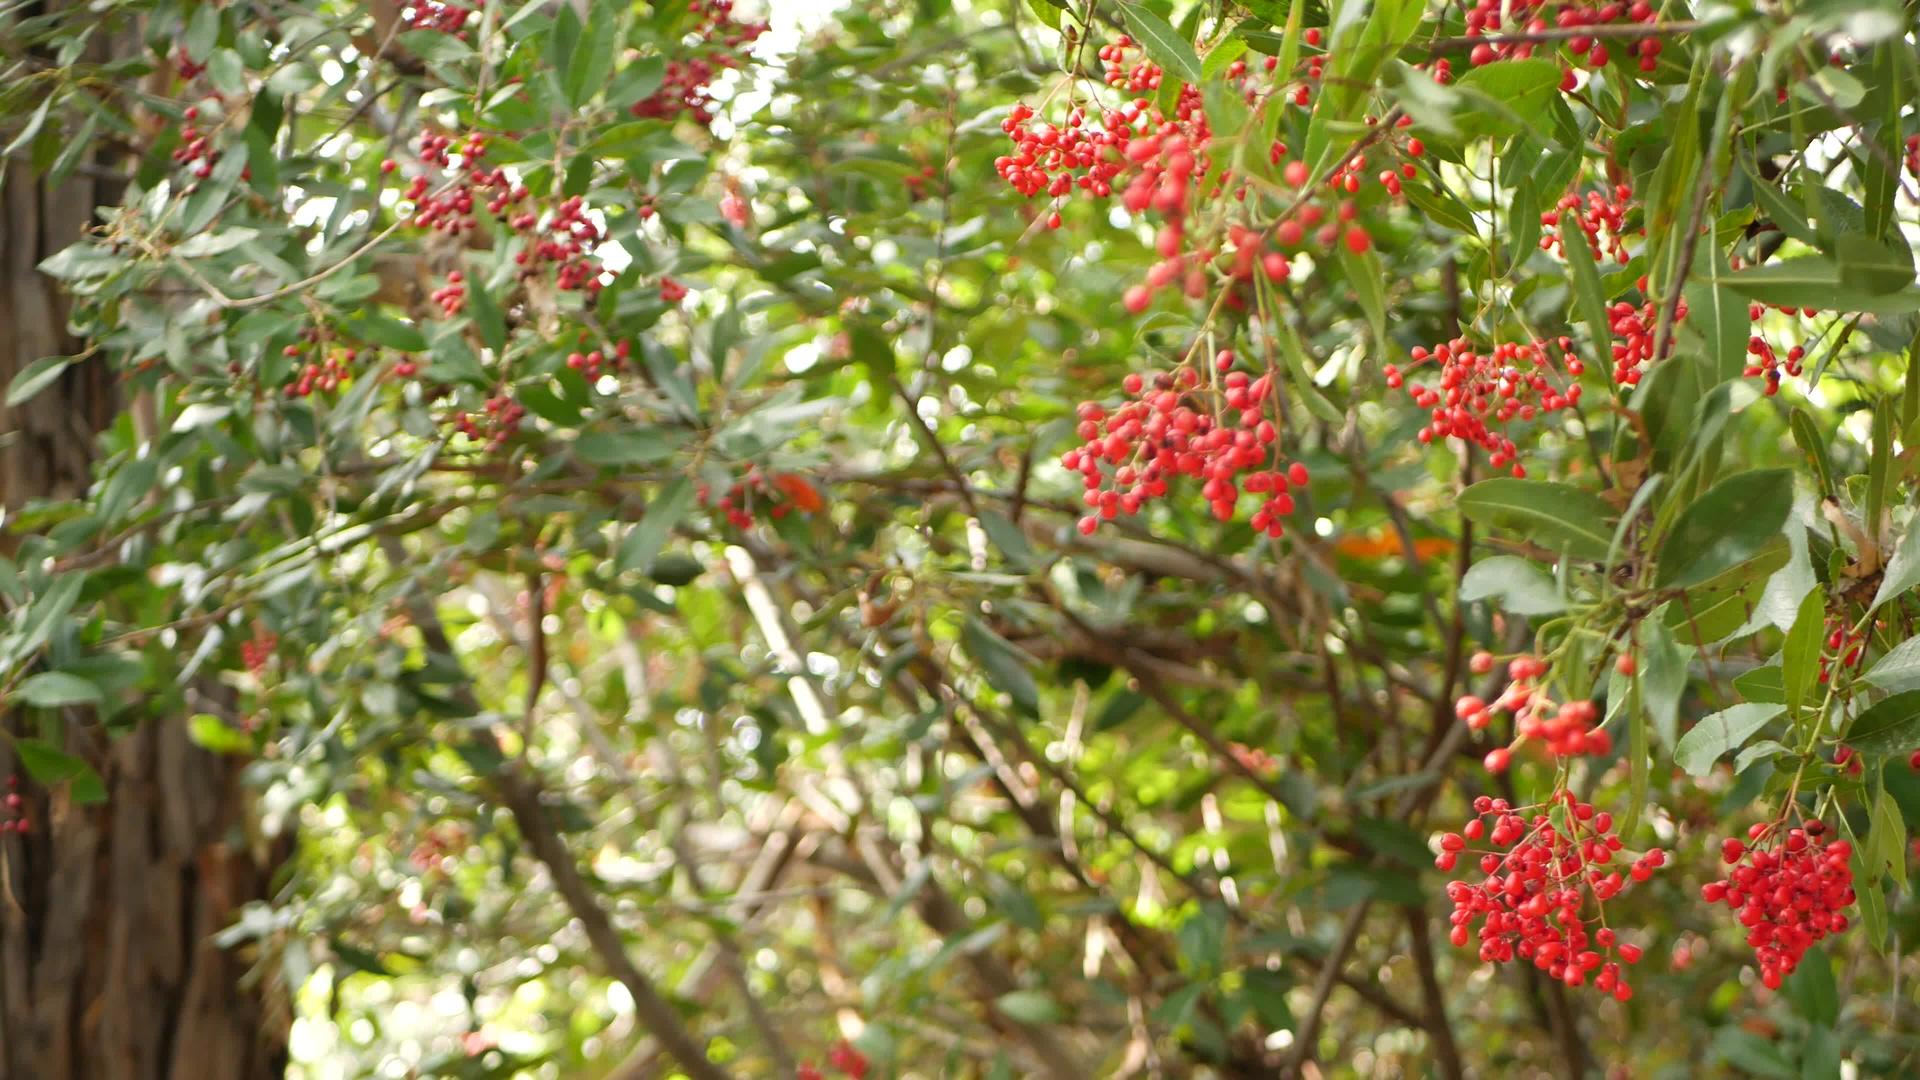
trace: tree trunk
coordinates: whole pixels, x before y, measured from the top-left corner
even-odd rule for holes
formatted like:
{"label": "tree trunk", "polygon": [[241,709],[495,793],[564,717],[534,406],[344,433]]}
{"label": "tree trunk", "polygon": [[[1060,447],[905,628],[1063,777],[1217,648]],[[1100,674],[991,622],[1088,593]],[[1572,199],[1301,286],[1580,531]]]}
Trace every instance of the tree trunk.
{"label": "tree trunk", "polygon": [[[93,763],[109,793],[103,805],[77,805],[63,784],[49,792],[18,775],[30,832],[0,834],[0,1076],[12,1080],[252,1080],[282,1075],[289,1019],[274,971],[241,982],[255,958],[219,948],[211,940],[247,902],[265,898],[285,850],[263,851],[247,837],[248,810],[233,762],[194,747],[179,720],[150,722],[130,733],[111,737],[82,710],[67,710],[66,748]],[[118,187],[90,168],[51,190],[18,163],[0,165],[0,388],[36,358],[79,351],[65,329],[66,306],[52,283],[34,270],[39,261],[79,239],[94,207],[118,198]],[[97,360],[73,365],[57,382],[15,410],[0,409],[0,504],[12,510],[34,498],[71,498],[86,492],[96,433],[112,421],[120,404],[109,365]],[[15,776],[20,770],[8,740],[0,741],[0,776]],[[19,732],[24,716],[0,714],[0,724]]]}

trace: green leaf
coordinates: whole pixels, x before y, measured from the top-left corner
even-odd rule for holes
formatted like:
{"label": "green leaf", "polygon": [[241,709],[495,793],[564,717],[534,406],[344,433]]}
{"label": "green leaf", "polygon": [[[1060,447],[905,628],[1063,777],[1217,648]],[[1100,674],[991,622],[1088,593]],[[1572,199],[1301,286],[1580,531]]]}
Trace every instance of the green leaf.
{"label": "green leaf", "polygon": [[1891,696],[1871,706],[1856,717],[1845,736],[1846,743],[1861,753],[1882,754],[1904,754],[1920,748],[1920,691],[1906,691]]}
{"label": "green leaf", "polygon": [[582,31],[579,15],[572,3],[559,5],[547,38],[545,59],[554,72],[567,73],[572,66],[580,40]]}
{"label": "green leaf", "polygon": [[574,455],[588,464],[599,466],[620,466],[652,464],[672,457],[684,441],[684,436],[659,428],[638,428],[624,431],[592,431],[581,434],[574,442]]}
{"label": "green leaf", "polygon": [[1910,287],[1891,292],[1878,293],[1844,285],[1839,264],[1823,256],[1805,256],[1729,274],[1724,285],[1738,295],[1765,303],[1829,311],[1880,314],[1897,314],[1920,310],[1920,289]]}
{"label": "green leaf", "polygon": [[1789,423],[1791,434],[1796,444],[1808,458],[1819,478],[1821,494],[1832,494],[1835,490],[1832,468],[1828,459],[1826,441],[1820,433],[1814,420],[1804,407],[1796,405],[1790,414]]}
{"label": "green leaf", "polygon": [[5,406],[12,409],[31,399],[54,383],[74,361],[66,356],[50,356],[33,361],[19,370],[9,384],[5,398]]}
{"label": "green leaf", "polygon": [[1874,881],[1889,873],[1903,890],[1907,884],[1907,830],[1900,809],[1890,794],[1882,787],[1870,808],[1870,828],[1867,839],[1870,856],[1869,867]]}
{"label": "green leaf", "polygon": [[34,738],[15,738],[13,748],[21,764],[31,777],[45,785],[93,775],[91,767],[81,759],[59,750],[47,743]]}
{"label": "green leaf", "polygon": [[1748,357],[1747,350],[1752,325],[1748,317],[1748,305],[1730,290],[1709,280],[1694,278],[1684,289],[1688,310],[1687,322],[1705,341],[1716,383],[1741,377],[1746,367]]}
{"label": "green leaf", "polygon": [[1460,581],[1459,599],[1464,602],[1498,598],[1500,609],[1513,614],[1530,616],[1553,614],[1565,610],[1566,604],[1551,577],[1534,562],[1514,556],[1491,556],[1474,563]]}
{"label": "green leaf", "polygon": [[1538,57],[1532,57],[1473,67],[1454,81],[1454,87],[1479,91],[1544,124],[1548,102],[1562,80],[1561,66],[1557,61]]}
{"label": "green leaf", "polygon": [[[1559,224],[1562,251],[1572,273],[1576,308],[1587,329],[1597,356],[1604,357],[1613,340],[1605,292],[1598,271],[1593,251],[1584,232],[1580,227],[1578,215],[1562,213]],[[1596,360],[1593,366],[1600,367],[1600,362]]]}
{"label": "green leaf", "polygon": [[1660,549],[1656,580],[1661,587],[1684,588],[1698,585],[1754,557],[1779,534],[1793,508],[1792,472],[1784,469],[1753,470],[1725,478],[1683,512]]}
{"label": "green leaf", "polygon": [[1478,482],[1461,493],[1457,502],[1460,512],[1469,519],[1491,527],[1510,529],[1527,539],[1585,561],[1600,561],[1607,558],[1615,513],[1606,503],[1587,491],[1555,482],[1499,477]]}
{"label": "green leaf", "polygon": [[1000,552],[1002,556],[1011,567],[1024,572],[1035,565],[1034,553],[1018,526],[1009,518],[995,510],[981,509],[978,519],[989,540]]}
{"label": "green leaf", "polygon": [[1010,694],[1015,705],[1022,713],[1037,719],[1039,715],[1039,691],[1024,655],[976,617],[969,616],[962,629],[962,642],[970,656],[982,667],[989,678],[990,688]]}
{"label": "green leaf", "polygon": [[1801,962],[1782,988],[1793,1003],[1797,1012],[1810,1023],[1831,1027],[1838,1019],[1839,999],[1831,962],[1822,948],[1816,947],[1808,950],[1803,956]]}
{"label": "green leaf", "polygon": [[1137,4],[1123,3],[1120,7],[1121,14],[1129,30],[1145,52],[1148,58],[1169,76],[1194,85],[1204,83],[1202,65],[1190,42],[1159,16]]}
{"label": "green leaf", "polygon": [[32,603],[22,618],[16,638],[10,644],[8,652],[15,660],[23,659],[33,654],[50,638],[56,626],[71,611],[86,580],[86,574],[77,572],[59,575]]}
{"label": "green leaf", "polygon": [[1903,594],[1920,582],[1920,514],[1909,522],[1899,544],[1884,570],[1882,580],[1869,608],[1877,608]]}
{"label": "green leaf", "polygon": [[1674,762],[1695,778],[1706,776],[1721,756],[1740,747],[1766,724],[1784,713],[1784,706],[1776,703],[1746,702],[1705,716],[1683,735],[1674,750]]}
{"label": "green leaf", "polygon": [[1797,714],[1807,699],[1809,691],[1816,683],[1821,652],[1825,635],[1825,592],[1817,584],[1803,599],[1783,645],[1782,654],[1782,679],[1784,703]]}
{"label": "green leaf", "polygon": [[1733,679],[1733,687],[1740,697],[1747,701],[1772,703],[1784,705],[1786,701],[1782,669],[1776,665],[1768,665],[1745,672]]}
{"label": "green leaf", "polygon": [[392,348],[402,352],[415,353],[424,352],[427,348],[427,341],[421,331],[416,327],[377,313],[365,313],[347,321],[347,331],[355,339]]}
{"label": "green leaf", "polygon": [[214,2],[195,5],[181,39],[181,45],[190,59],[197,64],[205,63],[217,41],[220,29],[222,7]]}
{"label": "green leaf", "polygon": [[1895,692],[1920,689],[1920,637],[1912,637],[1901,642],[1886,654],[1860,678],[1881,689]]}
{"label": "green leaf", "polygon": [[1374,348],[1384,352],[1389,348],[1386,332],[1386,297],[1385,292],[1386,272],[1377,254],[1371,250],[1357,255],[1341,244],[1338,256],[1342,271],[1354,289],[1359,303],[1366,316],[1373,336]]}
{"label": "green leaf", "polygon": [[1661,613],[1656,612],[1656,616],[1641,621],[1639,646],[1643,657],[1641,693],[1644,706],[1663,744],[1670,748],[1675,746],[1678,738],[1678,721],[1680,700],[1687,682],[1688,664],[1694,650],[1675,641]]}
{"label": "green leaf", "polygon": [[90,681],[67,672],[54,671],[35,674],[25,679],[15,688],[14,696],[30,705],[49,708],[53,707],[100,704],[103,699],[102,691]]}
{"label": "green leaf", "polygon": [[1818,235],[1803,210],[1771,183],[1758,175],[1743,159],[1742,166],[1747,173],[1753,189],[1756,203],[1768,220],[1788,236],[1810,246],[1818,246]]}
{"label": "green leaf", "polygon": [[507,339],[504,316],[475,260],[466,277],[466,301],[471,312],[474,328],[483,343],[497,354],[505,349]]}
{"label": "green leaf", "polygon": [[1911,250],[1903,239],[1883,243],[1864,232],[1851,231],[1842,233],[1834,242],[1833,252],[1839,264],[1839,279],[1842,286],[1872,295],[1893,293],[1914,284],[1915,272]]}
{"label": "green leaf", "polygon": [[1248,43],[1243,37],[1235,36],[1223,41],[1207,53],[1203,60],[1201,71],[1204,83],[1211,84],[1236,60],[1242,57],[1248,51]]}
{"label": "green leaf", "polygon": [[1322,394],[1314,382],[1309,359],[1295,329],[1287,319],[1274,319],[1274,334],[1287,369],[1287,389],[1290,395],[1305,404],[1309,413],[1316,418],[1329,423],[1338,423],[1344,420],[1345,414]]}
{"label": "green leaf", "polygon": [[695,493],[692,481],[687,476],[679,476],[668,482],[645,510],[641,519],[627,534],[620,544],[616,559],[616,571],[639,570],[644,571],[651,567],[663,548],[673,529],[682,521],[693,506]]}
{"label": "green leaf", "polygon": [[188,722],[188,734],[191,741],[209,752],[221,754],[246,754],[253,750],[251,739],[245,734],[214,715],[202,713],[192,716]]}
{"label": "green leaf", "polygon": [[590,100],[607,86],[621,38],[618,7],[603,0],[597,0],[587,12],[587,21],[570,66],[560,69],[564,74],[564,87],[568,101],[577,108]]}

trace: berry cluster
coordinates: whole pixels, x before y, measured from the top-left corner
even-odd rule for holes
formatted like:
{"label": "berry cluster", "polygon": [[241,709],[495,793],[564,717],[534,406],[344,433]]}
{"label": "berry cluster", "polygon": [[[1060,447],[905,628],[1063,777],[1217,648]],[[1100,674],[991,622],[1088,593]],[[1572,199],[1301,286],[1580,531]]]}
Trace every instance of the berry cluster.
{"label": "berry cluster", "polygon": [[[1553,12],[1553,26],[1565,30],[1628,23],[1652,24],[1658,20],[1657,10],[1648,0],[1635,0],[1630,5],[1616,0],[1600,6],[1572,3],[1557,7],[1551,0],[1480,0],[1466,12],[1466,37],[1499,37],[1513,29],[1535,34],[1549,29],[1548,14]],[[1502,60],[1532,57],[1538,46],[1532,42],[1488,41],[1476,44],[1468,56],[1474,67]],[[1604,67],[1611,58],[1611,50],[1604,42],[1585,35],[1572,37],[1565,45],[1573,64],[1583,63],[1594,70]],[[1631,47],[1642,73],[1655,71],[1663,45],[1657,37],[1645,37]],[[1560,84],[1562,91],[1571,91],[1577,84],[1571,67],[1567,69]]]}
{"label": "berry cluster", "polygon": [[202,113],[198,106],[188,106],[182,115],[185,122],[180,131],[180,144],[174,148],[169,157],[177,164],[190,167],[191,174],[197,179],[207,179],[221,156],[221,152],[211,146],[208,133],[201,130],[198,125]]}
{"label": "berry cluster", "polygon": [[749,47],[771,27],[767,22],[737,22],[732,15],[733,0],[690,0],[686,8],[696,19],[685,41],[692,51],[688,55],[668,59],[661,85],[652,94],[629,107],[633,117],[671,119],[685,113],[704,126],[713,122],[715,102],[709,86],[723,71],[743,67]]}
{"label": "berry cluster", "polygon": [[1843,615],[1828,614],[1824,627],[1828,632],[1825,642],[1825,649],[1819,663],[1819,683],[1829,683],[1835,666],[1842,668],[1858,668],[1863,661],[1867,635],[1865,625],[1857,627],[1849,623]]}
{"label": "berry cluster", "polygon": [[[1078,192],[1100,199],[1119,193],[1123,207],[1133,214],[1153,213],[1165,221],[1155,240],[1160,259],[1141,282],[1123,292],[1123,303],[1133,314],[1145,310],[1158,290],[1176,284],[1190,297],[1204,296],[1210,285],[1209,267],[1233,282],[1247,282],[1257,267],[1276,282],[1288,274],[1288,255],[1312,242],[1321,250],[1367,251],[1373,242],[1351,197],[1360,193],[1371,166],[1364,152],[1345,160],[1288,214],[1257,228],[1241,223],[1229,227],[1227,235],[1188,236],[1188,225],[1204,202],[1226,198],[1245,203],[1251,190],[1227,171],[1216,169],[1210,155],[1213,136],[1200,89],[1184,82],[1169,116],[1144,96],[1102,112],[1096,123],[1085,105],[1071,104],[1062,125],[1037,121],[1034,107],[1018,103],[1001,125],[1015,147],[995,161],[996,170],[1012,188],[1031,198],[1044,194],[1057,200]],[[1146,60],[1133,60],[1136,45],[1124,35],[1100,50],[1108,84],[1130,93],[1151,94],[1164,78],[1160,69]],[[1269,58],[1261,75],[1240,60],[1226,68],[1225,78],[1250,103],[1276,94],[1303,106],[1308,99],[1305,83],[1291,91],[1275,76],[1276,60]],[[1307,162],[1288,159],[1288,146],[1277,140],[1264,150],[1289,187],[1304,191],[1312,179]],[[1411,160],[1395,160],[1375,177],[1389,195],[1399,197],[1404,181],[1418,174]],[[1388,153],[1421,157],[1425,145],[1412,137]],[[1324,58],[1316,53],[1303,62],[1306,80],[1317,79]],[[1237,289],[1226,297],[1235,308],[1245,308],[1247,299]],[[1057,209],[1046,218],[1050,228],[1060,226]],[[1223,239],[1233,250],[1219,264]],[[1318,30],[1309,30],[1308,43],[1319,40]]]}
{"label": "berry cluster", "polygon": [[1166,495],[1173,477],[1200,477],[1203,493],[1218,520],[1232,520],[1242,489],[1262,499],[1250,522],[1255,530],[1276,538],[1284,534],[1282,519],[1294,510],[1290,489],[1307,484],[1310,474],[1298,461],[1286,466],[1278,451],[1279,431],[1264,411],[1273,389],[1272,375],[1253,377],[1231,369],[1236,359],[1229,349],[1215,356],[1215,369],[1225,372],[1220,388],[1203,387],[1199,373],[1192,366],[1146,376],[1132,372],[1122,382],[1131,400],[1110,411],[1096,402],[1084,402],[1078,409],[1081,446],[1062,455],[1063,466],[1082,475],[1085,504],[1094,511],[1079,521],[1080,532],[1091,534],[1101,520],[1137,514],[1148,500]]}
{"label": "berry cluster", "polygon": [[430,296],[431,300],[438,304],[445,316],[450,317],[458,315],[465,307],[467,294],[464,273],[456,268],[448,273],[445,285],[435,290]]}
{"label": "berry cluster", "polygon": [[252,638],[241,643],[240,648],[241,657],[245,667],[256,680],[263,680],[266,670],[278,646],[277,634],[260,627],[256,627]]}
{"label": "berry cluster", "polygon": [[332,393],[353,377],[355,365],[362,359],[361,351],[332,342],[328,334],[317,328],[310,327],[302,333],[301,341],[285,346],[281,354],[294,363],[294,372],[281,391],[288,398],[306,398],[315,392]]}
{"label": "berry cluster", "polygon": [[[1504,771],[1511,763],[1512,753],[1530,739],[1541,741],[1548,754],[1556,758],[1585,755],[1604,756],[1612,751],[1611,734],[1596,726],[1601,716],[1593,701],[1582,699],[1555,705],[1538,682],[1547,672],[1547,662],[1535,656],[1519,656],[1508,663],[1509,686],[1492,702],[1487,702],[1475,695],[1464,695],[1455,701],[1455,715],[1471,729],[1484,730],[1498,712],[1513,714],[1515,739],[1508,747],[1493,748],[1482,762],[1490,772]],[[1478,675],[1492,671],[1495,658],[1482,651],[1470,658],[1469,668]]]}
{"label": "berry cluster", "polygon": [[450,421],[459,432],[474,440],[485,443],[487,451],[495,451],[503,447],[518,431],[526,412],[525,407],[503,393],[493,395],[485,402],[482,414],[478,416],[463,411],[454,414]]}
{"label": "berry cluster", "polygon": [[1840,912],[1855,901],[1850,863],[1852,845],[1842,838],[1822,843],[1826,824],[1815,819],[1795,828],[1783,828],[1784,822],[1754,824],[1746,842],[1732,836],[1722,840],[1722,859],[1734,868],[1726,879],[1710,882],[1702,888],[1702,898],[1711,903],[1724,903],[1747,929],[1747,943],[1755,949],[1763,985],[1775,990],[1796,967],[1808,948],[1830,935],[1844,932],[1849,920]]}
{"label": "berry cluster", "polygon": [[[1484,838],[1493,847],[1477,852],[1482,881],[1455,880],[1446,889],[1454,906],[1450,939],[1456,946],[1467,946],[1477,921],[1480,961],[1502,964],[1521,957],[1563,984],[1577,988],[1591,980],[1597,989],[1625,1002],[1633,995],[1622,965],[1638,963],[1642,949],[1623,941],[1605,924],[1603,904],[1636,882],[1644,882],[1667,861],[1664,851],[1655,847],[1631,862],[1625,874],[1612,866],[1623,845],[1613,830],[1611,815],[1560,791],[1529,817],[1503,800],[1480,795],[1473,803],[1474,814],[1459,832],[1442,835],[1436,867],[1451,872],[1461,855],[1476,853],[1469,845]],[[1595,915],[1584,914],[1591,896]]]}
{"label": "berry cluster", "polygon": [[[841,1040],[830,1049],[828,1057],[829,1066],[853,1080],[864,1080],[870,1068],[869,1061],[865,1055],[845,1040]],[[812,1064],[804,1063],[796,1069],[796,1080],[824,1080],[824,1074]]]}
{"label": "berry cluster", "polygon": [[1578,226],[1586,236],[1597,263],[1609,258],[1623,266],[1631,260],[1624,241],[1627,235],[1625,220],[1629,212],[1632,193],[1630,185],[1622,183],[1610,190],[1589,191],[1584,200],[1574,193],[1563,195],[1554,209],[1541,213],[1543,232],[1539,242],[1540,248],[1564,255],[1563,241],[1558,229],[1563,214],[1572,213]]}
{"label": "berry cluster", "polygon": [[17,775],[7,777],[8,792],[2,801],[5,813],[0,813],[0,834],[11,833],[25,835],[32,831],[30,820],[25,813],[24,798],[18,793],[19,779]]}
{"label": "berry cluster", "polygon": [[1264,749],[1250,746],[1236,741],[1229,743],[1229,749],[1236,763],[1248,772],[1259,775],[1268,775],[1278,769],[1280,762],[1273,755]]}
{"label": "berry cluster", "polygon": [[585,352],[577,351],[570,352],[565,361],[567,367],[579,373],[590,382],[596,379],[608,368],[625,369],[631,357],[632,346],[630,341],[624,339],[615,343],[613,355],[610,359],[602,349],[595,349]]}
{"label": "berry cluster", "polygon": [[433,0],[414,0],[400,12],[408,30],[428,30],[456,36],[462,40],[467,38],[464,28],[475,9]]}
{"label": "berry cluster", "polygon": [[[1572,351],[1572,339],[1563,336],[1554,342],[1501,343],[1482,353],[1464,336],[1429,348],[1416,346],[1410,354],[1412,369],[1431,361],[1441,369],[1437,386],[1406,385],[1415,404],[1430,411],[1431,422],[1417,434],[1422,443],[1450,437],[1478,445],[1489,453],[1491,466],[1524,478],[1526,469],[1518,462],[1518,446],[1505,430],[1512,421],[1531,421],[1539,415],[1578,406],[1582,391],[1577,381],[1585,366]],[[1393,364],[1384,368],[1388,387],[1400,388],[1407,374]]]}
{"label": "berry cluster", "polygon": [[412,224],[457,236],[478,227],[476,207],[484,204],[486,210],[524,238],[526,244],[514,257],[524,279],[546,265],[555,267],[555,284],[562,290],[581,290],[595,296],[601,288],[602,263],[593,254],[604,233],[589,217],[583,198],[573,195],[543,211],[525,184],[516,182],[503,168],[485,166],[486,136],[475,133],[457,145],[448,135],[429,132],[422,134],[418,153],[428,165],[455,170],[454,154],[459,156],[456,180],[437,192],[429,192],[430,179],[424,174],[414,176],[405,190],[405,198],[414,204]]}
{"label": "berry cluster", "polygon": [[698,503],[719,513],[736,529],[747,530],[755,523],[755,515],[763,513],[771,520],[778,520],[795,511],[810,515],[825,508],[825,501],[818,489],[803,477],[789,473],[768,473],[750,464],[743,476],[716,500],[709,485],[701,485],[696,491]]}

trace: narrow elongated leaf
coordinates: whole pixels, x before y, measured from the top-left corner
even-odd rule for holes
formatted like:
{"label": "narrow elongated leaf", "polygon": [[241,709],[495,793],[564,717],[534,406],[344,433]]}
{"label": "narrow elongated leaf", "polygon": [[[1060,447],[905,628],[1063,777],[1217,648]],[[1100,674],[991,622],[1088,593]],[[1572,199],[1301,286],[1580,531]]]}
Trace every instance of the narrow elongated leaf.
{"label": "narrow elongated leaf", "polygon": [[1812,464],[1819,479],[1822,494],[1832,494],[1835,490],[1833,472],[1827,456],[1826,440],[1822,437],[1814,420],[1803,406],[1795,406],[1790,415],[1790,430],[1796,444],[1807,456]]}
{"label": "narrow elongated leaf", "polygon": [[6,407],[13,408],[33,398],[57,381],[73,361],[66,356],[52,356],[36,360],[20,369],[9,383],[5,398]]}
{"label": "narrow elongated leaf", "polygon": [[1655,616],[1642,621],[1639,642],[1644,661],[1641,677],[1641,695],[1647,714],[1663,744],[1671,749],[1678,742],[1679,704],[1687,682],[1687,667],[1694,650],[1675,641],[1660,611]]}
{"label": "narrow elongated leaf", "polygon": [[574,453],[584,462],[599,466],[643,465],[665,460],[674,454],[682,439],[661,429],[641,428],[632,430],[611,432],[599,431],[582,434],[574,443]]}
{"label": "narrow elongated leaf", "polygon": [[29,705],[44,707],[99,704],[102,700],[102,691],[89,680],[64,672],[54,671],[34,674],[23,680],[15,690],[15,696]]}
{"label": "narrow elongated leaf", "polygon": [[1903,641],[1885,655],[1862,676],[1865,681],[1884,690],[1893,691],[1920,690],[1920,636]]}
{"label": "narrow elongated leaf", "polygon": [[1661,547],[1655,581],[1663,587],[1685,588],[1698,585],[1752,558],[1778,536],[1793,507],[1793,477],[1787,469],[1754,470],[1725,478],[1683,512]]}
{"label": "narrow elongated leaf", "polygon": [[1609,506],[1589,492],[1560,483],[1500,477],[1475,483],[1462,492],[1457,503],[1462,514],[1480,524],[1510,529],[1527,539],[1584,560],[1599,561],[1607,558],[1615,514]]}
{"label": "narrow elongated leaf", "polygon": [[1871,806],[1868,845],[1872,855],[1874,877],[1889,874],[1903,890],[1907,884],[1907,830],[1898,806],[1888,792],[1882,787]]}
{"label": "narrow elongated leaf", "polygon": [[1575,214],[1562,214],[1560,220],[1561,247],[1572,274],[1574,298],[1580,319],[1584,322],[1596,350],[1602,352],[1612,344],[1612,334],[1605,293],[1592,250]]}
{"label": "narrow elongated leaf", "polygon": [[1809,691],[1816,685],[1819,661],[1825,633],[1825,591],[1816,585],[1805,597],[1787,635],[1782,652],[1782,681],[1784,702],[1797,713],[1807,700]]}
{"label": "narrow elongated leaf", "polygon": [[1674,752],[1674,762],[1692,776],[1699,777],[1705,776],[1721,756],[1739,748],[1754,734],[1785,711],[1782,704],[1762,702],[1745,702],[1705,716],[1682,736]]}
{"label": "narrow elongated leaf", "polygon": [[1906,691],[1891,696],[1873,705],[1856,717],[1846,736],[1846,743],[1861,753],[1886,754],[1904,754],[1920,747],[1920,691]]}
{"label": "narrow elongated leaf", "polygon": [[1462,579],[1459,588],[1459,599],[1467,602],[1496,598],[1501,609],[1512,614],[1533,616],[1556,613],[1565,609],[1566,603],[1560,596],[1552,578],[1535,563],[1515,556],[1493,556],[1476,562]]}
{"label": "narrow elongated leaf", "polygon": [[1909,525],[1893,555],[1884,570],[1882,580],[1871,606],[1876,608],[1901,595],[1920,583],[1920,517],[1916,517]]}
{"label": "narrow elongated leaf", "polygon": [[628,533],[619,547],[616,563],[619,570],[645,570],[651,566],[660,553],[672,531],[686,516],[694,501],[693,481],[682,475],[671,480],[646,508],[640,521]]}
{"label": "narrow elongated leaf", "polygon": [[29,775],[43,784],[55,783],[91,774],[92,770],[82,759],[66,753],[39,739],[19,738],[12,743],[15,754]]}
{"label": "narrow elongated leaf", "polygon": [[987,674],[992,688],[1009,694],[1018,709],[1029,716],[1039,716],[1039,700],[1038,687],[1023,655],[1008,642],[978,619],[970,617],[962,628],[962,641],[968,652]]}
{"label": "narrow elongated leaf", "polygon": [[1203,82],[1202,65],[1190,41],[1156,14],[1136,4],[1121,4],[1120,12],[1129,30],[1139,43],[1149,59],[1162,68],[1166,75],[1197,86]]}
{"label": "narrow elongated leaf", "polygon": [[1385,270],[1376,253],[1370,251],[1357,255],[1342,246],[1338,256],[1342,269],[1353,288],[1362,310],[1366,315],[1373,336],[1374,348],[1387,349],[1386,322]]}
{"label": "narrow elongated leaf", "polygon": [[1825,311],[1897,314],[1920,310],[1920,290],[1911,286],[1888,292],[1871,292],[1843,284],[1839,264],[1823,256],[1805,256],[1732,273],[1725,280],[1726,286],[1738,295],[1770,304],[1788,305]]}

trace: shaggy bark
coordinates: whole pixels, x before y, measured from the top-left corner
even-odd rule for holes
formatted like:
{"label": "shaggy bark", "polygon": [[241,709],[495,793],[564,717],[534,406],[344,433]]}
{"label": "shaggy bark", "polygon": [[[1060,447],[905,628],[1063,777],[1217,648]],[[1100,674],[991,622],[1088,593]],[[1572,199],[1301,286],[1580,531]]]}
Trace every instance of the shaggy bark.
{"label": "shaggy bark", "polygon": [[[66,790],[45,791],[20,776],[31,832],[0,837],[0,1075],[21,1080],[249,1080],[282,1075],[289,1018],[273,990],[274,977],[242,981],[254,958],[217,948],[212,940],[248,901],[265,898],[286,848],[263,850],[246,835],[248,813],[233,763],[192,746],[180,721],[149,721],[130,733],[108,734],[85,711],[67,710],[65,748],[89,761],[103,778],[109,798],[100,805],[78,805]],[[41,356],[78,353],[82,345],[66,333],[66,307],[53,282],[36,272],[37,263],[80,238],[94,208],[118,198],[118,188],[96,162],[53,189],[16,161],[0,166],[0,387]],[[73,498],[86,492],[96,433],[112,421],[120,404],[109,366],[92,360],[73,365],[52,385],[16,409],[0,409],[0,504],[12,511],[32,500]],[[0,776],[20,773],[10,739],[0,742]],[[0,714],[0,725],[19,733],[29,717]]]}

